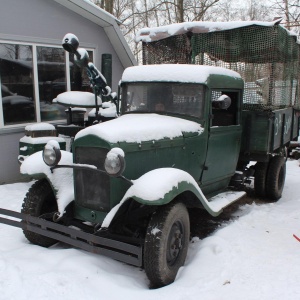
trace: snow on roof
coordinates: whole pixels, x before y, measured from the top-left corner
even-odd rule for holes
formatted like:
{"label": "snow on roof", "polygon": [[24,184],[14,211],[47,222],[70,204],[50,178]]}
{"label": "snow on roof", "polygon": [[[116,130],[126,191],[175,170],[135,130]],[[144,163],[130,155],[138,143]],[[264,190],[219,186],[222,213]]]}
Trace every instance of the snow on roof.
{"label": "snow on roof", "polygon": [[49,136],[43,137],[35,137],[35,138],[28,136],[23,136],[20,140],[20,142],[30,144],[36,144],[34,145],[40,144],[44,144],[48,142],[50,140],[54,140],[58,142],[59,143],[63,143],[65,142],[64,138],[60,137]]}
{"label": "snow on roof", "polygon": [[55,126],[51,124],[47,123],[41,123],[43,122],[39,123],[38,123],[27,125],[25,128],[26,131],[36,131],[51,130],[55,130]]}
{"label": "snow on roof", "polygon": [[[54,100],[54,102],[55,102],[62,105],[73,107],[95,107],[95,96],[93,93],[77,91],[70,91],[59,94]],[[101,97],[97,97],[99,106],[102,102]]]}
{"label": "snow on roof", "polygon": [[105,15],[110,18],[115,20],[117,23],[122,24],[122,22],[113,15],[108,12],[105,10],[101,8],[100,7],[89,0],[83,0],[84,2],[93,7],[100,12],[101,12],[101,14]]}
{"label": "snow on roof", "polygon": [[128,114],[113,120],[88,127],[82,130],[75,136],[75,140],[87,135],[94,135],[103,139],[111,143],[123,142],[134,143],[138,143],[147,141],[158,140],[165,138],[173,138],[183,136],[183,132],[194,132],[200,134],[203,132],[203,128],[198,123],[178,118],[168,116],[164,116],[156,114]]}
{"label": "snow on roof", "polygon": [[200,22],[202,21],[194,22],[188,22],[172,24],[158,27],[148,28],[144,28],[139,31],[136,36],[136,42],[151,42],[163,39],[171,36],[183,34],[188,32],[197,33],[205,33],[210,32],[227,30],[249,26],[254,25],[271,27],[278,23],[278,20],[270,22],[254,21],[241,21],[219,22]]}
{"label": "snow on roof", "polygon": [[231,76],[237,78],[241,78],[240,74],[234,71],[227,69],[219,67],[211,66],[193,65],[185,64],[163,64],[159,65],[146,65],[130,67],[125,70],[122,76],[122,82],[147,82],[151,81],[164,82],[174,82],[197,83],[205,83],[210,75],[214,74],[217,75],[222,75]]}

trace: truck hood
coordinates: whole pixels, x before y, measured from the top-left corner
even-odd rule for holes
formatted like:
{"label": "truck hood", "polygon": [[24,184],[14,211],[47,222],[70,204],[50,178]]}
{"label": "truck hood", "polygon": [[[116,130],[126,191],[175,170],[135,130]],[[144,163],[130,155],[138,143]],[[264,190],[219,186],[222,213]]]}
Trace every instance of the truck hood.
{"label": "truck hood", "polygon": [[156,114],[127,114],[129,115],[124,115],[116,119],[95,125],[82,130],[76,135],[75,140],[88,135],[94,135],[110,143],[126,142],[129,143],[138,143],[163,139],[167,138],[171,139],[182,136],[186,133],[192,133],[200,135],[203,131],[201,125],[195,122],[173,117]]}

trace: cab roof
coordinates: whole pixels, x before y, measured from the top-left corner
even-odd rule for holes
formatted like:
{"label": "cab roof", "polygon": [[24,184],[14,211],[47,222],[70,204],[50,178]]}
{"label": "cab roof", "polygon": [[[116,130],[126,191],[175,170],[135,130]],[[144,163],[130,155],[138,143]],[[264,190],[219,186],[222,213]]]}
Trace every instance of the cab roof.
{"label": "cab roof", "polygon": [[192,83],[196,83],[208,85],[212,85],[217,88],[215,85],[219,85],[218,82],[224,87],[224,82],[231,83],[237,87],[243,87],[243,81],[237,72],[224,68],[219,67],[198,65],[182,64],[163,64],[159,65],[146,65],[130,67],[125,70],[122,76],[121,82],[173,82]]}

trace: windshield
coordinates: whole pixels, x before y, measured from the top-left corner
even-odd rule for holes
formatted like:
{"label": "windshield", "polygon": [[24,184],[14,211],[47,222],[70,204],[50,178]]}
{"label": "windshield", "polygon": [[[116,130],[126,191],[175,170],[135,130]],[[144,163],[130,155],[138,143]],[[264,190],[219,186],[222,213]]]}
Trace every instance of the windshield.
{"label": "windshield", "polygon": [[156,82],[146,83],[128,83],[123,85],[122,90],[122,109],[123,113],[130,112],[155,112],[179,114],[183,114],[196,117],[201,118],[203,114],[204,90],[203,86],[199,84],[175,83],[166,82],[154,83]]}

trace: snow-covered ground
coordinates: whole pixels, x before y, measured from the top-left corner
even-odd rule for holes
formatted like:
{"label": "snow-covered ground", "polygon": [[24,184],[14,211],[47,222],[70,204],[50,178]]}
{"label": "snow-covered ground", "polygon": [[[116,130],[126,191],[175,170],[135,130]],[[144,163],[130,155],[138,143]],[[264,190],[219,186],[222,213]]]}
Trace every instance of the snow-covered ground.
{"label": "snow-covered ground", "polygon": [[[65,300],[72,299],[132,299],[154,300],[165,299],[179,300],[198,299],[205,300],[209,299],[218,300],[252,299],[275,300],[300,299],[300,271],[300,243],[294,238],[293,234],[300,236],[300,169],[298,161],[288,161],[286,183],[283,196],[277,203],[267,204],[256,203],[243,205],[234,214],[232,221],[223,225],[209,236],[203,239],[195,238],[191,241],[185,266],[181,269],[174,284],[155,290],[148,290],[148,281],[143,270],[112,260],[108,258],[72,248],[63,244],[58,244],[48,249],[30,244],[25,238],[20,229],[0,224],[0,299],[61,299]],[[20,210],[22,201],[31,183],[19,183],[0,186],[0,207],[16,210]]]}

